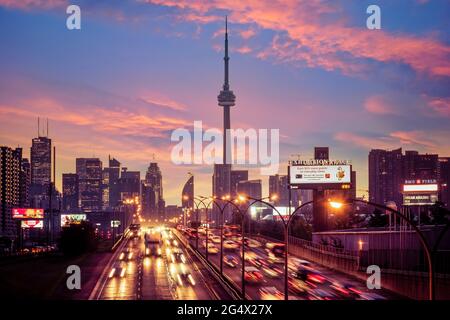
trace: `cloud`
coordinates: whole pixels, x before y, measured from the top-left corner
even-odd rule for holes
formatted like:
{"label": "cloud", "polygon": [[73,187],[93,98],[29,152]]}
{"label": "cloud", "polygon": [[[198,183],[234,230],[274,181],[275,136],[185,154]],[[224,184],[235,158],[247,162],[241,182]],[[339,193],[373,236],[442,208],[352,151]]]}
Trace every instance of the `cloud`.
{"label": "cloud", "polygon": [[447,117],[445,118],[450,118],[450,98],[446,97],[447,98],[431,98],[429,99],[427,104],[431,109],[434,112],[440,116]]}
{"label": "cloud", "polygon": [[386,135],[371,135],[348,132],[339,132],[334,135],[334,139],[348,145],[352,144],[358,147],[369,150],[372,149],[395,149],[401,147],[413,149],[423,152],[434,153],[447,156],[449,148],[448,137],[450,134],[450,129],[445,130],[435,130],[430,132],[426,132],[421,130],[401,131],[394,131]]}
{"label": "cloud", "polygon": [[252,29],[245,29],[247,30],[242,30],[238,33],[241,38],[245,39],[249,39],[255,36],[256,35],[256,31]]}
{"label": "cloud", "polygon": [[246,46],[242,46],[242,47],[237,48],[233,50],[233,51],[243,54],[247,54],[252,52],[252,49],[250,47]]}
{"label": "cloud", "polygon": [[378,95],[374,96],[372,96],[366,99],[364,103],[364,108],[369,112],[375,114],[381,115],[396,114],[396,112],[393,106],[389,103],[385,97]]}
{"label": "cloud", "polygon": [[25,10],[40,9],[52,9],[67,6],[69,2],[66,0],[0,0],[0,6],[15,9]]}
{"label": "cloud", "polygon": [[287,0],[283,1],[255,0],[246,1],[224,0],[207,1],[193,0],[147,0],[148,3],[177,8],[181,11],[182,20],[205,23],[209,23],[219,20],[223,20],[223,15],[217,15],[218,11],[223,10],[230,11],[230,22],[244,24],[255,24],[262,29],[271,30],[277,32],[270,46],[257,55],[261,59],[271,57],[281,62],[292,62],[312,67],[319,67],[328,70],[340,70],[345,73],[350,73],[363,70],[366,59],[382,63],[398,63],[407,65],[420,74],[431,76],[450,76],[450,47],[432,38],[421,37],[379,30],[375,32],[367,30],[364,25],[359,28],[345,25],[345,20],[332,20],[332,14],[341,13],[342,9],[337,4],[316,0]]}

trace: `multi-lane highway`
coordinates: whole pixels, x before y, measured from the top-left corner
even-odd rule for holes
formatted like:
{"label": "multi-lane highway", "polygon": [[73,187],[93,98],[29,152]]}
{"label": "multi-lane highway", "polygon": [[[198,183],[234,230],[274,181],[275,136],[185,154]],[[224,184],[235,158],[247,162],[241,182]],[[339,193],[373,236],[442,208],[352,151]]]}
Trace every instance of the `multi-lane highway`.
{"label": "multi-lane highway", "polygon": [[[101,276],[91,294],[90,299],[103,300],[204,300],[228,298],[227,294],[222,290],[203,267],[175,238],[170,230],[143,227],[136,236],[131,231],[118,247],[105,267]],[[145,239],[145,232],[157,233],[161,240],[157,250],[153,252],[146,250]]]}
{"label": "multi-lane highway", "polygon": [[[289,300],[305,300],[316,299],[331,300],[354,299],[368,300],[397,298],[391,293],[384,290],[368,290],[366,283],[351,277],[297,257],[289,257]],[[259,242],[253,239],[245,249],[245,274],[246,280],[245,291],[248,298],[257,300],[264,299],[284,299],[284,259],[274,259],[273,255],[269,256],[265,242]],[[223,274],[233,281],[237,287],[241,288],[242,278],[242,267],[240,239],[229,237],[223,255],[232,264],[223,263]],[[210,248],[207,259],[219,269],[220,263],[220,239],[218,230],[210,230],[208,235]],[[203,229],[199,234],[198,249],[206,257],[206,236]],[[196,239],[190,237],[189,241],[192,247],[196,247]],[[180,231],[179,235],[188,239],[187,234]]]}
{"label": "multi-lane highway", "polygon": [[[197,254],[195,253],[196,239],[179,230],[162,227],[144,227],[138,232],[130,232],[117,248],[105,267],[101,276],[91,294],[90,299],[109,300],[199,300],[231,299],[230,291],[226,289],[223,281],[218,281],[217,271],[215,275],[198,253],[206,257],[206,236],[204,231],[199,233]],[[317,264],[294,257],[289,257],[289,299],[309,300],[314,299],[334,300],[345,299],[382,299],[399,298],[384,290],[369,290],[364,282],[326,268]],[[253,300],[268,299],[284,299],[284,259],[276,259],[270,251],[266,242],[251,239],[245,248],[245,287],[246,297]],[[228,236],[224,242],[224,252],[223,275],[237,290],[241,288],[242,271],[241,248],[239,237]],[[209,246],[208,261],[220,269],[220,238],[217,230],[209,230]],[[155,246],[149,245],[149,235],[157,238]]]}

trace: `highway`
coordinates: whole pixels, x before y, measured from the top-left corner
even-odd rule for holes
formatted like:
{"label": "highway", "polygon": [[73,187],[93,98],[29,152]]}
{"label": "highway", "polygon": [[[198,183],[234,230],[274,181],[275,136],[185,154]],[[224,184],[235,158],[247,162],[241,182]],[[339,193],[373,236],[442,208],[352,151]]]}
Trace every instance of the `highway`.
{"label": "highway", "polygon": [[[105,267],[101,276],[91,294],[89,299],[96,300],[208,300],[229,298],[213,280],[200,264],[181,244],[176,241],[170,231],[161,230],[154,231],[161,234],[160,255],[146,254],[144,239],[145,232],[152,230],[144,226],[136,237],[131,231],[118,247]],[[175,251],[183,261],[173,259]]]}
{"label": "highway", "polygon": [[[337,272],[314,263],[289,256],[289,266],[304,264],[302,270],[308,270],[306,279],[296,275],[292,272],[296,268],[290,268],[289,277],[290,284],[289,289],[289,300],[380,300],[400,298],[385,290],[371,290],[367,288],[366,283],[344,274]],[[246,282],[245,289],[247,298],[254,300],[268,299],[272,300],[279,299],[284,299],[284,263],[283,258],[275,263],[271,261],[265,248],[265,243],[254,241],[251,247],[246,246],[245,259],[245,267],[254,267],[257,275],[248,277],[250,281]],[[233,268],[224,263],[223,268],[224,275],[233,281],[237,287],[241,288],[242,280],[240,238],[234,238],[236,249],[224,249],[224,256],[233,256],[236,263]],[[219,230],[209,230],[210,245],[220,250]],[[211,249],[207,259],[219,269],[220,263],[220,251]],[[198,247],[203,256],[206,256],[206,237],[204,233],[199,233]],[[192,247],[196,246],[195,237],[188,240]],[[215,235],[215,242],[210,238]],[[184,237],[189,238],[184,234],[179,234]]]}

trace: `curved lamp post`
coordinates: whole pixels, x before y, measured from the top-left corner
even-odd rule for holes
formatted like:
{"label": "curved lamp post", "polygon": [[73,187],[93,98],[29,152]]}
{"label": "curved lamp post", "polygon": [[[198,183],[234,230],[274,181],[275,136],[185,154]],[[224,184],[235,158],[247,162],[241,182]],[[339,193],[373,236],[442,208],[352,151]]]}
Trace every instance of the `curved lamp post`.
{"label": "curved lamp post", "polygon": [[[419,237],[419,239],[425,251],[427,258],[429,273],[429,300],[435,300],[434,279],[434,272],[431,251],[423,234],[408,218],[398,211],[383,205],[367,201],[356,199],[347,199],[346,203],[332,201],[328,201],[331,207],[339,209],[341,207],[345,204],[354,203],[362,203],[376,207],[380,209],[387,210],[392,213],[393,213],[402,219],[412,227]],[[288,234],[290,225],[293,219],[300,210],[302,208],[310,204],[323,202],[327,201],[325,199],[318,201],[310,201],[301,205],[294,210],[286,221],[276,208],[271,204],[265,201],[248,197],[256,202],[262,203],[272,208],[281,218],[285,228],[284,232],[285,244],[285,289],[284,287],[285,295],[285,300],[288,300]]]}

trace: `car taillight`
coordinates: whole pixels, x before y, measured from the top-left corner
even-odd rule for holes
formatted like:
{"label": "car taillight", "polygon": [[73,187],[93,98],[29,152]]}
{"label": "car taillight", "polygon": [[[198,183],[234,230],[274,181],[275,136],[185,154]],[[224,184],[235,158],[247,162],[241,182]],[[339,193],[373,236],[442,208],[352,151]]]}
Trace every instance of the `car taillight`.
{"label": "car taillight", "polygon": [[263,275],[257,272],[255,272],[254,275],[255,275],[257,279],[262,279],[263,276],[261,276]]}

